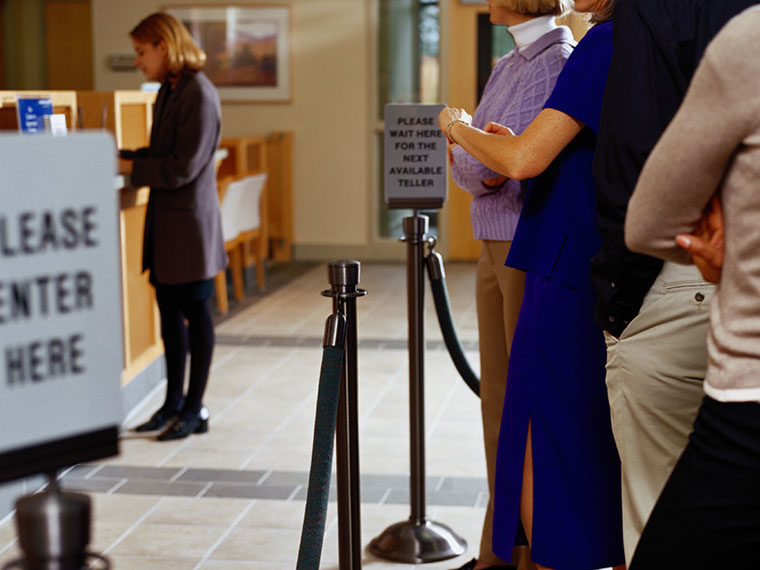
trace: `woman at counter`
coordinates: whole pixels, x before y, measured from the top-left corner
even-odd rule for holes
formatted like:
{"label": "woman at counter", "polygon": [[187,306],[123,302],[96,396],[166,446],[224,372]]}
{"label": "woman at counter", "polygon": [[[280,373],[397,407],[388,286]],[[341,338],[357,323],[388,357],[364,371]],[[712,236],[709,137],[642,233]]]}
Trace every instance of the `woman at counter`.
{"label": "woman at counter", "polygon": [[[213,293],[213,277],[227,266],[218,200],[214,157],[220,138],[221,109],[217,91],[202,71],[206,57],[182,24],[167,13],[154,13],[140,22],[130,33],[136,54],[135,63],[149,81],[162,82],[156,101],[149,148],[120,152],[120,172],[130,175],[132,186],[150,186],[143,243],[143,270],[148,270],[159,308],[167,372],[167,386],[164,404],[149,420],[135,428],[139,432],[163,430],[156,439],[169,441],[208,431],[208,412],[202,404],[214,348],[214,331],[209,299]],[[188,390],[184,393],[185,365],[189,351],[191,361]]]}

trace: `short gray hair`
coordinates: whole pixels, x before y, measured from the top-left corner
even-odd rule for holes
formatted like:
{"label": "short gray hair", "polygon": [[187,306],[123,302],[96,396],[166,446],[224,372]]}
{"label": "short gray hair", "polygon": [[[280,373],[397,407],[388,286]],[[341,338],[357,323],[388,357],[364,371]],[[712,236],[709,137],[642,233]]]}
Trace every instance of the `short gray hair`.
{"label": "short gray hair", "polygon": [[570,0],[495,0],[496,4],[507,8],[519,14],[535,16],[548,15],[552,15],[559,16],[571,10],[572,6]]}

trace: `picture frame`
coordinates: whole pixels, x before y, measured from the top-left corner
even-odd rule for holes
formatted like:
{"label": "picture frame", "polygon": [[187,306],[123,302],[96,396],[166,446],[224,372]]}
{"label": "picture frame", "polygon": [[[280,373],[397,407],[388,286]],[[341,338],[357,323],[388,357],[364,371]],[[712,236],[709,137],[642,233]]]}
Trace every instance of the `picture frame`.
{"label": "picture frame", "polygon": [[165,11],[183,22],[197,43],[208,54],[204,71],[218,90],[222,101],[235,102],[289,102],[291,97],[290,32],[290,10],[288,6],[269,5],[265,6],[224,5],[220,6],[167,6]]}

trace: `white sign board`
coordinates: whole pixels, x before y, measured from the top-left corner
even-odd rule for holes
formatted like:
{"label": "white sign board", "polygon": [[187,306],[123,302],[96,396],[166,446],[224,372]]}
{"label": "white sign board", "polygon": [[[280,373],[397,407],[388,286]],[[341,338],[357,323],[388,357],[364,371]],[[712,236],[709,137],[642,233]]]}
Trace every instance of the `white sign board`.
{"label": "white sign board", "polygon": [[112,137],[105,133],[87,133],[63,137],[0,135],[0,337],[0,454],[117,426],[122,422],[120,375],[123,365],[118,209],[118,194],[114,191],[115,147]]}
{"label": "white sign board", "polygon": [[392,208],[436,209],[441,207],[446,199],[447,185],[447,139],[438,126],[437,117],[444,105],[408,104],[386,104],[385,110],[384,166],[385,202]]}

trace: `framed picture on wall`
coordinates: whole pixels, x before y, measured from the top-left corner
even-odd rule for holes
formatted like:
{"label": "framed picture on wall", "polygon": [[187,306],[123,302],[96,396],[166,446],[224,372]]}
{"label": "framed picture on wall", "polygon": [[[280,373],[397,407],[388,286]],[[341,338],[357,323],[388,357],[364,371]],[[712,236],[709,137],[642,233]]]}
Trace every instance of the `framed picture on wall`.
{"label": "framed picture on wall", "polygon": [[207,53],[207,62],[204,71],[217,88],[223,101],[288,102],[291,96],[289,8],[284,6],[253,7],[239,6],[169,6],[164,9],[184,23],[197,43]]}

